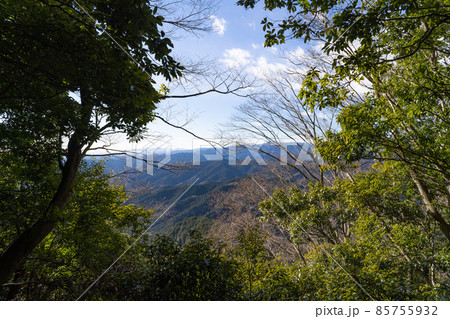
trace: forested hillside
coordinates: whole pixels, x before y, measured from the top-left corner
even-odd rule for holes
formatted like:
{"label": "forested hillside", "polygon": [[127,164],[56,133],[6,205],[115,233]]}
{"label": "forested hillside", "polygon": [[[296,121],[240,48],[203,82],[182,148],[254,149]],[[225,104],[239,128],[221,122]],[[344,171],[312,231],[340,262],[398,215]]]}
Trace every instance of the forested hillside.
{"label": "forested hillside", "polygon": [[[237,27],[216,16],[214,1],[18,0],[0,0],[0,300],[375,300],[418,300],[431,301],[450,300],[450,1],[435,0],[314,1],[238,0],[232,8],[263,13],[260,27],[246,20],[232,36],[242,40],[246,28],[259,28],[266,52],[278,52],[284,62],[270,63],[266,56],[256,56],[225,41],[225,32]],[[128,146],[142,142],[151,146],[162,139],[152,130],[161,124],[208,144],[207,136],[198,136],[194,129],[203,125],[173,118],[189,98],[209,97],[207,110],[217,112],[201,124],[223,117],[230,96],[240,99],[228,124],[217,131],[222,146],[237,145],[244,152],[232,161],[226,156],[219,160],[201,160],[201,165],[185,165],[186,154],[175,154],[172,162],[164,163],[164,156],[143,157],[131,147],[120,149],[113,144],[122,138]],[[202,36],[223,46],[223,54],[212,61],[177,55],[175,44],[201,46],[189,36]],[[247,155],[257,156],[248,145],[263,145],[258,152],[269,165],[247,161]],[[250,38],[245,45],[257,52],[264,49]],[[154,168],[152,175],[135,165],[140,161]]]}
{"label": "forested hillside", "polygon": [[[172,238],[176,239],[179,244],[184,244],[188,238],[189,232],[193,230],[199,230],[204,235],[208,234],[209,227],[222,213],[221,209],[215,208],[212,202],[214,194],[221,192],[226,192],[234,187],[235,181],[231,180],[223,183],[203,183],[192,187],[188,193],[175,203],[167,213],[152,228],[152,233],[165,234]],[[157,190],[149,191],[144,190],[134,196],[128,203],[135,204],[146,207],[160,207],[159,211],[162,213],[170,205],[183,193],[187,186],[183,185],[180,186],[158,188]]]}

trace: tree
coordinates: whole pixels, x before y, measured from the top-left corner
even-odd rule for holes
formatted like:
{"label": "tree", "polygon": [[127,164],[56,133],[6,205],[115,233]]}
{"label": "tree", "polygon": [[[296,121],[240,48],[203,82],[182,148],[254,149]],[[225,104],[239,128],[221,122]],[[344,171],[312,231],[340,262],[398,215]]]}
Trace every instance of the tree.
{"label": "tree", "polygon": [[299,295],[308,300],[362,300],[374,298],[378,300],[406,300],[413,299],[438,300],[447,298],[448,282],[448,250],[432,218],[423,218],[423,208],[420,202],[420,194],[416,191],[414,182],[408,178],[408,171],[398,163],[389,169],[381,165],[371,171],[361,172],[349,178],[336,180],[332,186],[325,186],[317,183],[309,185],[307,192],[296,189],[275,192],[273,196],[259,204],[265,216],[277,219],[282,224],[292,233],[295,240],[303,244],[305,262],[299,264]]}
{"label": "tree", "polygon": [[89,299],[98,300],[188,300],[234,300],[239,298],[241,286],[235,275],[237,271],[237,263],[228,256],[222,254],[223,245],[208,238],[202,237],[199,233],[194,231],[189,241],[181,247],[172,239],[162,236],[158,236],[151,242],[143,246],[137,258],[127,258],[119,265],[115,266],[114,271],[107,274],[100,284],[86,295]]}
{"label": "tree", "polygon": [[[304,52],[300,49],[293,52],[288,52],[283,55],[287,66],[277,72],[261,76],[261,88],[255,89],[246,102],[238,107],[229,130],[232,139],[245,143],[242,139],[253,138],[263,141],[277,147],[270,149],[259,148],[258,150],[276,163],[280,169],[284,167],[286,172],[293,174],[292,179],[298,183],[299,179],[308,182],[317,181],[330,184],[339,173],[335,170],[330,170],[317,152],[316,141],[325,135],[327,131],[337,132],[338,126],[336,120],[339,108],[328,105],[322,108],[312,108],[302,99],[298,97],[298,84],[304,81],[308,76],[308,71],[313,68],[321,73],[332,73],[332,60],[319,50],[311,49]],[[355,95],[346,102],[351,103],[362,100],[353,83],[343,83],[346,92],[351,92]]]}
{"label": "tree", "polygon": [[[423,49],[435,49],[441,52],[447,52],[445,43],[435,43],[436,35],[448,28],[450,12],[447,3],[435,0],[415,1],[386,1],[358,2],[322,1],[304,2],[273,0],[264,0],[264,8],[269,11],[280,9],[286,9],[289,15],[281,21],[271,21],[267,16],[262,22],[267,46],[281,44],[290,39],[301,39],[305,42],[316,41],[322,41],[325,53],[336,53],[334,67],[341,66],[346,72],[353,72],[357,74],[364,69],[373,69],[378,67],[378,63],[402,59],[413,55]],[[258,0],[240,0],[236,3],[247,8],[254,8]],[[352,46],[356,42],[360,44],[356,47]],[[351,67],[357,67],[352,71]]]}
{"label": "tree", "polygon": [[136,137],[153,118],[153,113],[160,96],[151,77],[160,75],[168,79],[179,76],[182,68],[170,55],[172,44],[160,29],[163,19],[146,1],[127,3],[106,0],[92,1],[6,1],[2,2],[1,25],[1,73],[9,76],[0,82],[1,136],[1,148],[4,153],[16,155],[15,160],[27,161],[38,172],[45,163],[60,163],[60,179],[51,198],[30,227],[23,232],[4,250],[0,259],[0,283],[4,283],[31,252],[51,231],[56,226],[58,212],[65,208],[71,197],[76,176],[82,158],[92,144],[108,129],[124,131],[129,137]]}
{"label": "tree", "polygon": [[[75,300],[85,286],[89,284],[121,254],[148,226],[154,211],[125,203],[128,199],[123,188],[110,183],[110,176],[105,173],[103,164],[82,162],[71,201],[61,213],[57,224],[48,236],[43,240],[15,273],[13,279],[4,285],[0,291],[1,299],[28,300]],[[24,221],[32,221],[39,212],[19,207],[15,210],[16,215],[10,215],[11,210],[7,210],[0,216],[2,228],[1,246],[3,247],[29,226]],[[52,192],[42,199],[43,192],[36,192],[36,188],[20,190],[21,199],[27,199],[22,204],[29,206],[46,204],[46,199]],[[138,258],[140,242],[128,253],[134,258]],[[53,175],[57,176],[55,168]]]}
{"label": "tree", "polygon": [[[295,243],[290,235],[289,230],[284,227],[273,219],[269,218],[263,221],[257,205],[268,196],[261,189],[257,184],[263,185],[266,190],[271,190],[275,187],[280,187],[277,183],[263,175],[256,175],[249,178],[245,178],[236,182],[233,188],[227,191],[216,194],[213,199],[214,208],[221,213],[209,230],[210,235],[224,242],[231,248],[236,249],[239,245],[244,244],[246,233],[252,238],[251,233],[260,233],[264,240],[264,247],[268,254],[273,258],[279,258],[285,261],[291,261],[302,257],[302,253],[300,247]],[[258,179],[258,184],[253,180]]]}
{"label": "tree", "polygon": [[[450,166],[450,151],[448,143],[449,113],[447,88],[438,84],[448,76],[448,68],[444,61],[433,63],[432,54],[418,53],[415,56],[401,61],[377,84],[375,93],[367,96],[365,102],[345,107],[338,116],[342,129],[340,133],[328,135],[321,147],[327,158],[351,160],[355,158],[371,157],[384,161],[398,161],[404,164],[421,195],[424,204],[429,215],[435,219],[444,235],[450,240],[449,210],[448,212],[450,177],[448,173]],[[341,149],[336,149],[336,144],[341,145]]]}
{"label": "tree", "polygon": [[[449,189],[448,163],[449,159],[448,136],[448,50],[448,37],[450,12],[448,5],[439,1],[376,1],[369,4],[356,2],[343,4],[337,1],[329,2],[298,3],[281,1],[265,1],[266,9],[285,8],[292,14],[277,25],[267,19],[263,21],[266,32],[266,45],[280,44],[289,38],[302,38],[305,42],[320,41],[323,45],[323,51],[331,56],[333,60],[331,72],[324,72],[312,67],[302,83],[298,96],[310,109],[318,110],[331,106],[339,109],[338,123],[342,126],[340,132],[329,132],[316,140],[322,156],[330,162],[351,162],[364,158],[399,161],[409,168],[410,177],[416,185],[429,216],[433,217],[448,240],[450,240],[450,226],[448,221]],[[345,89],[344,82],[370,82],[370,90],[361,101],[347,103],[355,95]],[[253,7],[257,1],[238,1],[242,6]]]}

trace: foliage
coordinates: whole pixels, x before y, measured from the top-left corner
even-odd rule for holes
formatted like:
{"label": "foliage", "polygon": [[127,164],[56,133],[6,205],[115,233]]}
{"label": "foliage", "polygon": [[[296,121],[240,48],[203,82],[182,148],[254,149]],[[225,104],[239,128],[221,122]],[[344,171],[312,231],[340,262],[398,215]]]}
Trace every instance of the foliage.
{"label": "foliage", "polygon": [[248,300],[299,300],[299,290],[298,283],[295,276],[296,270],[295,265],[288,265],[270,254],[265,245],[267,235],[264,233],[259,225],[250,226],[246,229],[241,229],[237,237],[238,245],[230,251],[233,257],[239,262],[239,266],[237,275],[238,281],[243,284],[243,291],[239,299]]}
{"label": "foliage", "polygon": [[[268,11],[279,9],[285,9],[288,14],[282,21],[273,22],[269,17],[264,18],[262,22],[266,40],[266,46],[282,44],[289,39],[301,39],[305,42],[320,40],[324,43],[324,52],[329,53],[336,53],[335,65],[349,72],[352,67],[361,68],[378,68],[377,61],[381,59],[387,61],[386,54],[392,54],[397,58],[409,57],[422,48],[445,48],[445,38],[441,39],[439,44],[434,41],[442,31],[448,29],[448,3],[436,0],[402,1],[395,0],[389,1],[373,1],[369,3],[355,1],[351,2],[317,0],[313,1],[296,1],[264,0],[264,8]],[[238,4],[248,8],[254,8],[258,1],[252,0],[239,0]],[[354,42],[360,43],[351,56],[346,55]]]}
{"label": "foliage", "polygon": [[[134,205],[123,205],[128,200],[123,188],[109,184],[109,176],[105,174],[103,165],[94,163],[90,165],[83,164],[74,191],[74,195],[71,202],[61,214],[59,223],[35,250],[27,261],[16,274],[8,295],[3,295],[4,298],[43,300],[66,300],[75,299],[80,292],[80,285],[98,275],[114,261],[134,239],[143,232],[153,212]],[[42,196],[32,189],[27,193],[29,202],[39,204]],[[10,232],[17,232],[8,221],[7,216],[2,216],[2,227],[7,235]],[[27,219],[33,219],[33,212],[28,210],[19,210],[20,215]],[[9,241],[2,239],[2,246]]]}
{"label": "foliage", "polygon": [[[318,69],[312,64],[303,78],[293,110],[309,110],[312,114],[329,109],[336,113],[340,130],[321,131],[312,137],[327,165],[320,167],[320,177],[304,188],[281,189],[259,204],[264,222],[275,222],[281,232],[288,230],[290,242],[298,249],[300,259],[286,263],[267,246],[269,233],[253,221],[238,231],[235,244],[230,247],[194,232],[183,246],[171,239],[159,236],[150,242],[145,235],[84,297],[93,300],[371,300],[446,300],[450,298],[450,210],[449,90],[448,81],[449,5],[438,0],[353,2],[331,1],[290,1],[264,0],[266,10],[287,9],[288,17],[277,24],[267,18],[262,21],[267,45],[283,44],[289,38],[323,42],[322,51],[331,57],[330,68]],[[102,135],[121,131],[131,138],[139,139],[147,124],[154,119],[157,104],[168,91],[153,87],[152,76],[161,75],[169,80],[181,75],[182,67],[170,56],[172,44],[161,29],[164,19],[148,1],[123,2],[114,0],[62,1],[0,0],[0,75],[0,168],[0,279],[2,299],[75,299],[148,227],[152,211],[128,204],[124,189],[110,184],[101,164],[81,164],[85,154]],[[178,205],[191,205],[189,216],[197,216],[208,204],[197,199],[209,185],[193,187],[194,195],[181,200]],[[362,94],[348,89],[348,83],[365,83],[369,89]],[[277,123],[296,124],[282,108]],[[363,159],[375,163],[370,171],[355,170]],[[180,236],[186,237],[185,227],[201,224],[192,219],[180,227]],[[239,4],[252,9],[256,0],[239,0]],[[238,201],[234,207],[241,213],[249,208]],[[166,190],[159,192],[160,197],[178,196]],[[325,179],[324,170],[336,172]]]}
{"label": "foliage", "polygon": [[[448,300],[448,279],[434,285],[427,281],[426,275],[420,267],[430,267],[433,263],[442,266],[438,259],[427,255],[430,248],[429,238],[423,235],[421,228],[410,225],[394,225],[390,235],[375,216],[362,216],[355,223],[353,230],[356,239],[339,245],[326,245],[322,246],[330,256],[326,255],[320,248],[313,249],[307,256],[308,264],[300,269],[300,280],[299,287],[304,300],[369,300],[373,298],[377,300]],[[403,251],[400,246],[408,249],[407,255],[423,260],[407,260],[402,255]],[[369,293],[370,297],[356,284],[351,276]],[[391,236],[396,240],[394,244],[386,237]],[[340,266],[344,268],[349,274],[345,273]],[[447,270],[442,268],[438,271]]]}
{"label": "foliage", "polygon": [[193,230],[197,231],[202,234],[207,234],[209,231],[213,222],[213,220],[207,217],[201,216],[194,216],[192,217],[188,217],[172,226],[168,226],[164,227],[163,234],[173,239],[181,246],[188,242],[189,239]]}
{"label": "foliage", "polygon": [[56,189],[58,182],[56,176],[56,168],[48,165],[48,163],[37,163],[35,167],[30,167],[25,159],[18,160],[12,155],[11,154],[0,154],[0,165],[2,172],[0,179],[0,252],[2,252],[8,243],[12,241],[17,235],[35,222],[45,208],[46,204],[51,198],[51,193]]}
{"label": "foliage", "polygon": [[42,169],[49,171],[59,166],[59,182],[45,204],[42,202],[38,219],[27,227],[0,255],[0,283],[6,282],[18,267],[55,226],[59,218],[58,214],[65,208],[70,199],[81,160],[93,144],[105,134],[122,131],[130,138],[139,139],[147,124],[154,119],[154,113],[161,96],[153,85],[155,76],[161,76],[168,80],[181,75],[182,67],[170,56],[172,44],[161,29],[164,19],[148,1],[123,2],[112,0],[84,1],[62,1],[2,0],[0,18],[0,75],[0,147],[3,152],[27,172],[40,177],[39,184],[46,184],[46,174],[39,175]]}
{"label": "foliage", "polygon": [[189,242],[181,247],[171,238],[159,236],[143,248],[137,259],[128,258],[121,266],[115,267],[107,277],[102,280],[99,288],[95,288],[88,296],[92,299],[125,300],[233,300],[239,297],[241,286],[235,277],[237,263],[221,253],[223,247],[209,239],[202,237],[199,233],[194,231]]}
{"label": "foliage", "polygon": [[[394,167],[382,166],[367,172],[361,172],[350,179],[337,180],[330,186],[311,184],[305,192],[294,189],[289,193],[278,191],[270,198],[259,204],[266,217],[275,217],[287,226],[300,242],[308,244],[304,248],[309,250],[305,262],[299,266],[299,295],[307,300],[364,300],[374,298],[378,300],[439,300],[448,298],[447,292],[449,284],[448,270],[448,246],[431,219],[423,219],[424,208],[414,184],[408,177],[408,173],[398,162]],[[363,290],[369,291],[370,297]]]}
{"label": "foliage", "polygon": [[[449,115],[448,82],[449,6],[441,1],[430,0],[420,1],[374,1],[370,3],[330,1],[319,0],[310,2],[280,1],[263,1],[267,10],[279,8],[287,9],[289,16],[277,25],[267,19],[263,20],[263,28],[266,33],[266,45],[283,44],[288,37],[295,39],[302,38],[305,42],[320,41],[323,46],[322,50],[332,58],[332,69],[325,72],[311,66],[302,83],[298,97],[313,111],[329,108],[340,111],[337,117],[340,132],[329,131],[315,138],[319,151],[325,160],[338,169],[342,169],[342,165],[363,159],[377,159],[390,162],[394,161],[402,163],[401,169],[407,171],[419,192],[428,217],[433,218],[446,238],[450,242],[449,203],[450,176],[448,175],[450,154],[448,141]],[[345,83],[364,83],[368,89],[364,94],[347,91]],[[243,6],[253,8],[257,1],[244,0],[237,2]]]}
{"label": "foliage", "polygon": [[[161,74],[168,78],[179,75],[179,67],[169,55],[172,44],[158,28],[162,25],[163,17],[157,15],[156,10],[139,1],[129,5],[121,5],[114,1],[76,1],[95,19],[95,23],[78,5],[71,1],[24,1],[2,1],[2,39],[0,44],[2,48],[2,73],[8,73],[10,81],[3,83],[2,114],[8,114],[7,123],[17,121],[18,125],[27,125],[29,133],[40,134],[41,138],[49,139],[60,134],[67,136],[81,125],[86,126],[82,121],[85,115],[87,106],[77,102],[67,93],[87,90],[81,94],[89,95],[89,108],[100,117],[106,116],[109,127],[123,129],[131,135],[137,134],[142,127],[152,119],[151,114],[158,99],[158,94],[148,76]],[[102,125],[94,121],[85,128],[87,141],[98,139]],[[139,66],[120,48],[125,46],[133,58],[139,61]],[[25,115],[24,106],[28,115],[21,119],[19,115]],[[117,45],[109,36],[113,37]]]}

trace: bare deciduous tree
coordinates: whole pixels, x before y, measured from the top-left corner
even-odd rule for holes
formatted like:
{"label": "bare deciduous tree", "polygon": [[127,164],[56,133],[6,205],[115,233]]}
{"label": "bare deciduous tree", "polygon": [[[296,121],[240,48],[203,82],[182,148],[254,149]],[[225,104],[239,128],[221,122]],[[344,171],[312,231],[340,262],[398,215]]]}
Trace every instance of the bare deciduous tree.
{"label": "bare deciduous tree", "polygon": [[[305,52],[288,52],[283,55],[287,62],[287,67],[276,72],[262,77],[260,88],[253,91],[248,97],[248,101],[237,108],[237,113],[228,127],[226,132],[221,133],[226,140],[236,140],[245,145],[247,140],[255,140],[277,146],[276,151],[268,151],[263,148],[258,150],[277,162],[281,162],[285,167],[294,171],[308,181],[314,182],[331,183],[338,172],[326,172],[322,169],[325,164],[317,152],[315,142],[326,134],[328,130],[335,131],[339,129],[335,118],[340,108],[325,108],[320,110],[312,109],[298,97],[299,88],[309,70],[314,69],[321,73],[332,73],[331,59],[314,49]],[[362,99],[361,93],[368,88],[356,83],[349,82],[340,84],[350,91],[348,103],[354,103]]]}

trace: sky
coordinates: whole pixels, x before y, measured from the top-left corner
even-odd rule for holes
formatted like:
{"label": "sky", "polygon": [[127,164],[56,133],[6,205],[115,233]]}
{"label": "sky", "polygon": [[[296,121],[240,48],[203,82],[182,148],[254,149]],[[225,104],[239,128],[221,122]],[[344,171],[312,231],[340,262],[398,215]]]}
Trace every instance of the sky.
{"label": "sky", "polygon": [[[183,33],[177,34],[172,40],[174,46],[173,55],[182,61],[188,59],[195,61],[210,61],[212,66],[223,69],[228,68],[234,69],[238,72],[248,72],[253,76],[257,77],[264,73],[274,72],[282,67],[286,61],[280,57],[280,52],[301,50],[303,42],[299,40],[293,40],[279,47],[269,48],[264,48],[264,33],[262,29],[261,20],[267,15],[276,16],[283,13],[265,12],[261,6],[248,10],[235,4],[235,1],[222,0],[217,9],[210,17],[208,21],[212,31],[200,34]],[[229,123],[236,112],[236,107],[246,102],[244,98],[234,96],[211,93],[200,97],[181,99],[174,99],[160,104],[158,112],[175,124],[183,124],[189,119],[186,128],[202,138],[213,139],[218,129]],[[150,135],[158,136],[157,140],[153,139],[146,139],[137,144],[128,144],[123,137],[116,138],[116,147],[120,149],[140,148],[152,148],[191,149],[199,146],[199,140],[181,130],[172,128],[157,119],[148,126]],[[183,92],[187,94],[195,92],[194,87]]]}

